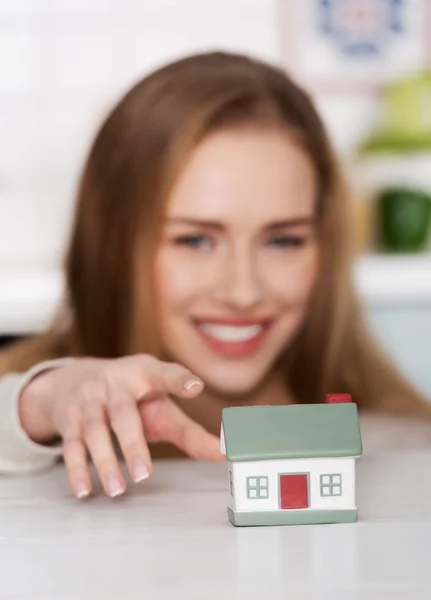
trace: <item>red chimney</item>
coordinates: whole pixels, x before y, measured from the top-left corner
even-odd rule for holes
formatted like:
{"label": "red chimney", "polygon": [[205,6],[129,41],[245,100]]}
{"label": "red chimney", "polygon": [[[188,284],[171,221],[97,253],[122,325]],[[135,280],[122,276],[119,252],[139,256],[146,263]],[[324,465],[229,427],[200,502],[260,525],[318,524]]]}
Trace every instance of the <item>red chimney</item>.
{"label": "red chimney", "polygon": [[345,403],[352,402],[352,398],[351,394],[341,393],[337,393],[339,394],[326,394],[325,397],[325,403],[331,404],[334,403]]}

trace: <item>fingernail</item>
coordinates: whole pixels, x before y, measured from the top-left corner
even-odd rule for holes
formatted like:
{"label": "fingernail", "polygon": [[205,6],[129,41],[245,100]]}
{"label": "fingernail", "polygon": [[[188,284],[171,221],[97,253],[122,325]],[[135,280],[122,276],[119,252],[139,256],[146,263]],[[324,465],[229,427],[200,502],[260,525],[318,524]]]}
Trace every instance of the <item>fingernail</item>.
{"label": "fingernail", "polygon": [[133,477],[135,482],[139,482],[149,477],[149,471],[143,459],[138,458],[133,461],[132,466],[132,471]]}
{"label": "fingernail", "polygon": [[199,386],[201,387],[203,385],[201,381],[197,380],[189,380],[184,383],[184,386],[187,391],[188,390],[195,386]]}
{"label": "fingernail", "polygon": [[120,495],[124,492],[124,487],[120,481],[116,476],[110,475],[107,480],[107,486],[108,492],[111,497],[114,497]]}
{"label": "fingernail", "polygon": [[84,482],[80,482],[76,485],[75,490],[75,492],[78,499],[82,499],[89,496],[90,492],[90,491],[87,486]]}

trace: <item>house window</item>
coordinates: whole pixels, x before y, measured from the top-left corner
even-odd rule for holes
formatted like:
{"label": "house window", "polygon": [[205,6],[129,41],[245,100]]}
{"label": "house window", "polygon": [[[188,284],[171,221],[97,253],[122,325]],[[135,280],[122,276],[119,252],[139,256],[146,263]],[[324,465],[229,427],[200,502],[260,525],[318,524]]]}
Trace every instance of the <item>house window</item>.
{"label": "house window", "polygon": [[342,478],[341,474],[326,474],[320,476],[320,496],[342,496]]}
{"label": "house window", "polygon": [[233,471],[229,470],[229,480],[230,490],[231,496],[234,496],[233,485],[233,479],[232,472]]}
{"label": "house window", "polygon": [[247,499],[263,499],[268,498],[269,494],[268,489],[268,477],[247,477]]}

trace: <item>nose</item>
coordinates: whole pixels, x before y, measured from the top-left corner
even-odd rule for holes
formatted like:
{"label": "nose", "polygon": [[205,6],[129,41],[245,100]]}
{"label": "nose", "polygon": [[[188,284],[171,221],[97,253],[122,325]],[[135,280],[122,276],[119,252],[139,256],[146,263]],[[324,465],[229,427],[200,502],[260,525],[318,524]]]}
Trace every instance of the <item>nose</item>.
{"label": "nose", "polygon": [[260,304],[264,298],[264,282],[260,274],[259,269],[258,261],[253,252],[247,249],[238,249],[237,251],[227,254],[223,262],[220,266],[220,271],[213,283],[214,296],[217,301],[237,310],[249,310]]}

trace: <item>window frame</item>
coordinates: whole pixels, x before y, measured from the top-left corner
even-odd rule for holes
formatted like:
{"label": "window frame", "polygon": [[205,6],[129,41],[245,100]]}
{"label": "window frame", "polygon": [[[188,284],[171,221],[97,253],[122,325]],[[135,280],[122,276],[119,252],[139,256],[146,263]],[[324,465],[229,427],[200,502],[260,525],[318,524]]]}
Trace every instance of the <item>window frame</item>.
{"label": "window frame", "polygon": [[[342,473],[326,473],[320,475],[320,495],[322,498],[341,497],[343,494],[342,477]],[[324,478],[329,477],[329,482],[325,482]],[[334,488],[339,488],[339,492],[334,492]],[[330,493],[323,493],[325,488]],[[340,479],[335,482],[334,478]]]}
{"label": "window frame", "polygon": [[[265,500],[269,499],[269,477],[260,475],[255,475],[251,476],[247,476],[246,481],[246,487],[247,499],[254,500]],[[256,491],[256,496],[251,496],[250,493],[252,491]],[[252,485],[249,480],[256,480],[256,484]],[[261,495],[262,490],[266,490],[266,495]],[[264,483],[261,483],[261,480],[264,480]]]}

